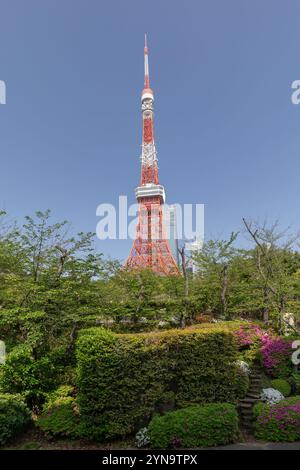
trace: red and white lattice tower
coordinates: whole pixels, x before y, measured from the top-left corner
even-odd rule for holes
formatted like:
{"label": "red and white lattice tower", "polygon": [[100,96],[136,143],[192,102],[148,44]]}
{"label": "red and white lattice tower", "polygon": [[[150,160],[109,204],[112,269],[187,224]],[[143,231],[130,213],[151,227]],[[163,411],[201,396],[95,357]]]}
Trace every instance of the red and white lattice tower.
{"label": "red and white lattice tower", "polygon": [[153,110],[154,95],[149,82],[149,73],[147,40],[145,35],[144,60],[144,87],[141,98],[142,107],[143,129],[141,163],[141,179],[140,184],[136,189],[136,196],[139,206],[138,221],[135,240],[129,256],[126,262],[126,267],[131,268],[149,268],[160,274],[179,274],[179,270],[171,252],[164,228],[163,217],[163,205],[165,201],[165,191],[163,186],[159,184],[158,175],[157,155],[154,141]]}

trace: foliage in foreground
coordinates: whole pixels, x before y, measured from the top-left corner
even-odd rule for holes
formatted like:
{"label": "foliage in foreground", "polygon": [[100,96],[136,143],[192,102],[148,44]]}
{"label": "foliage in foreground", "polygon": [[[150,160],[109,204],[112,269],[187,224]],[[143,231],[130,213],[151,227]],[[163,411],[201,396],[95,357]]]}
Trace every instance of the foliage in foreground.
{"label": "foliage in foreground", "polygon": [[79,424],[79,416],[74,397],[72,395],[74,391],[72,387],[68,386],[61,386],[56,390],[48,394],[47,399],[43,406],[43,410],[41,414],[38,418],[35,424],[38,428],[42,430],[45,434],[50,436],[74,438],[78,437],[77,433]]}
{"label": "foliage in foreground", "polygon": [[75,399],[72,397],[62,397],[57,399],[48,410],[43,412],[37,419],[36,426],[42,430],[47,435],[62,437],[74,438],[79,437],[76,432],[79,424],[79,418],[76,412]]}
{"label": "foliage in foreground", "polygon": [[4,394],[0,394],[0,445],[4,444],[11,438],[24,429],[29,423],[31,419],[31,415],[29,410],[26,405],[23,399],[20,395]]}
{"label": "foliage in foreground", "polygon": [[151,421],[149,425],[148,431],[150,439],[151,447],[157,449],[164,449],[178,447],[194,448],[197,447],[207,447],[228,444],[236,441],[239,437],[238,422],[238,416],[235,407],[229,404],[216,403],[212,404],[193,406],[167,413],[163,416],[155,416]]}
{"label": "foliage in foreground", "polygon": [[[84,328],[101,325],[119,332],[149,331],[160,328],[179,328],[200,318],[223,320],[233,318],[262,319],[278,333],[285,332],[284,312],[298,312],[300,305],[300,257],[293,244],[278,232],[276,227],[245,225],[254,243],[243,251],[235,246],[236,233],[228,240],[206,241],[202,251],[195,259],[198,268],[197,275],[184,277],[160,277],[149,271],[131,272],[121,269],[118,262],[106,261],[93,249],[93,233],[68,234],[69,224],[65,221],[52,224],[50,211],[38,212],[32,217],[27,216],[22,228],[9,224],[0,210],[0,339],[5,341],[7,353],[6,365],[0,365],[0,392],[21,393],[34,411],[40,411],[46,398],[49,408],[43,410],[44,427],[54,434],[68,434],[76,407],[72,395],[56,397],[50,407],[48,395],[61,384],[74,384],[75,357],[74,348],[79,331]],[[207,368],[194,357],[194,345],[185,346],[176,339],[156,347],[155,336],[151,335],[142,344],[134,334],[130,342],[125,335],[122,341],[113,336],[109,349],[103,349],[107,363],[117,372],[115,389],[111,384],[115,378],[105,366],[101,373],[113,398],[111,406],[104,407],[100,404],[105,396],[98,375],[98,363],[92,346],[91,366],[83,365],[81,369],[95,373],[95,390],[92,381],[82,381],[87,393],[86,398],[81,394],[84,414],[94,416],[95,422],[91,428],[88,420],[84,421],[85,435],[91,435],[99,418],[101,425],[98,431],[102,437],[125,432],[143,424],[154,411],[163,411],[184,405],[190,400],[200,401],[229,400],[246,393],[248,379],[228,368],[228,375],[222,368],[222,340],[201,349]],[[258,336],[264,336],[264,331],[257,332],[254,343],[243,357],[251,364],[257,357],[257,352],[262,355],[263,364],[271,377],[290,377],[292,372],[288,342],[282,339],[264,343],[264,349]],[[158,364],[162,372],[146,366],[148,359]],[[300,389],[298,373],[294,373],[293,390]],[[135,409],[134,388],[142,398]],[[125,372],[132,375],[133,387],[124,376]],[[139,370],[146,374],[147,380],[140,380]],[[92,404],[90,408],[84,406],[90,398]],[[124,400],[120,395],[118,387],[124,392]],[[243,331],[240,340],[247,340]],[[201,382],[197,382],[198,368]],[[118,415],[119,404],[123,413]],[[177,365],[177,352],[181,360]],[[229,375],[232,380],[228,388]]]}
{"label": "foliage in foreground", "polygon": [[300,397],[291,397],[275,405],[271,406],[262,403],[258,403],[254,408],[254,414],[256,419],[255,424],[255,437],[261,440],[279,442],[292,442],[300,440]]}
{"label": "foliage in foreground", "polygon": [[45,390],[50,390],[55,387],[58,376],[58,371],[62,369],[56,369],[56,358],[55,354],[50,352],[46,355],[39,358],[35,358],[31,346],[24,344],[17,346],[8,354],[5,365],[0,368],[1,388],[3,392],[10,392],[22,394],[29,405],[34,405],[44,398],[45,394]]}
{"label": "foliage in foreground", "polygon": [[99,327],[81,332],[77,343],[78,397],[84,436],[90,439],[105,439],[130,434],[147,424],[154,412],[163,412],[192,403],[219,402],[235,402],[237,397],[237,368],[236,364],[238,353],[233,333],[225,326],[203,325],[203,327],[181,330],[172,330],[156,333],[122,334],[118,335]]}

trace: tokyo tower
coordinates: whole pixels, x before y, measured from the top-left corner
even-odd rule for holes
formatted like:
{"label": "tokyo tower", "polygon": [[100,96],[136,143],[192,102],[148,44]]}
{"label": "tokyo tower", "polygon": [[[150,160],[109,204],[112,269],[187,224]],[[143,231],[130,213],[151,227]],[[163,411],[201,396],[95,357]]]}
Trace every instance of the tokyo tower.
{"label": "tokyo tower", "polygon": [[140,185],[135,189],[136,198],[139,204],[138,219],[134,243],[128,258],[125,264],[126,268],[139,269],[149,268],[158,273],[168,275],[179,274],[179,269],[172,255],[166,235],[163,218],[163,205],[165,201],[165,191],[163,186],[159,183],[158,174],[157,155],[154,141],[153,108],[154,96],[153,91],[150,87],[149,74],[147,38],[145,34],[144,59],[144,86],[141,98],[141,104],[143,124],[141,164],[141,176]]}

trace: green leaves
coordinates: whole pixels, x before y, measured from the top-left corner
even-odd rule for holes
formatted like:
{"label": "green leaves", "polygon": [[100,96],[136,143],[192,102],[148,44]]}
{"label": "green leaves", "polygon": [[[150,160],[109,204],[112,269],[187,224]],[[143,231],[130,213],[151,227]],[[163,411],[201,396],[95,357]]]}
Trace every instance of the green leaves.
{"label": "green leaves", "polygon": [[23,398],[19,395],[7,394],[0,393],[0,445],[4,444],[11,438],[24,429],[26,425],[28,425],[31,419],[31,415],[29,410],[26,405]]}
{"label": "green leaves", "polygon": [[0,390],[7,393],[12,392],[22,394],[31,406],[39,406],[40,402],[44,399],[46,392],[54,388],[57,384],[57,379],[62,372],[61,363],[56,359],[60,358],[53,352],[47,354],[40,357],[35,357],[34,349],[28,344],[22,344],[13,348],[7,356],[5,365],[2,365],[0,369]]}
{"label": "green leaves", "polygon": [[151,447],[155,449],[164,449],[180,447],[187,448],[206,447],[229,444],[236,441],[239,437],[237,412],[234,406],[226,403],[219,403],[217,404],[212,404],[192,406],[175,411],[167,413],[163,416],[155,416],[151,421],[149,425],[148,431],[150,438]]}
{"label": "green leaves", "polygon": [[94,328],[82,331],[79,336],[76,349],[78,380],[78,402],[85,432],[84,437],[101,440],[129,434],[145,425],[155,411],[162,411],[189,403],[224,401],[234,402],[236,398],[236,368],[235,363],[238,354],[234,337],[226,327],[208,325],[194,329],[173,330],[157,333],[122,334],[118,335],[101,328]]}

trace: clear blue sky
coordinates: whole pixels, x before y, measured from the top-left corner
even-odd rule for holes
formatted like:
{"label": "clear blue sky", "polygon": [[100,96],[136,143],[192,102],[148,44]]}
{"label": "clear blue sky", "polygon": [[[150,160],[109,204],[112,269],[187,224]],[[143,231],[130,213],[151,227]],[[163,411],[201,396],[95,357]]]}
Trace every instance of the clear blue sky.
{"label": "clear blue sky", "polygon": [[[300,78],[299,46],[300,42],[300,0],[158,0],[43,0],[2,0],[0,4],[0,79],[7,83],[7,104],[0,107],[1,136],[0,205],[18,220],[38,209],[52,208],[56,219],[69,219],[76,231],[96,230],[95,208],[101,202],[117,203],[119,194],[127,194],[134,203],[134,189],[139,179],[139,159],[141,139],[140,93],[143,85],[143,34],[148,33],[151,82],[155,93],[155,126],[161,182],[166,186],[168,202],[189,203],[205,203],[206,236],[224,237],[240,226],[242,217],[280,219],[283,225],[292,224],[299,229],[300,129],[300,107],[291,103],[291,82]],[[131,241],[97,242],[97,249],[114,257],[126,258]]]}

